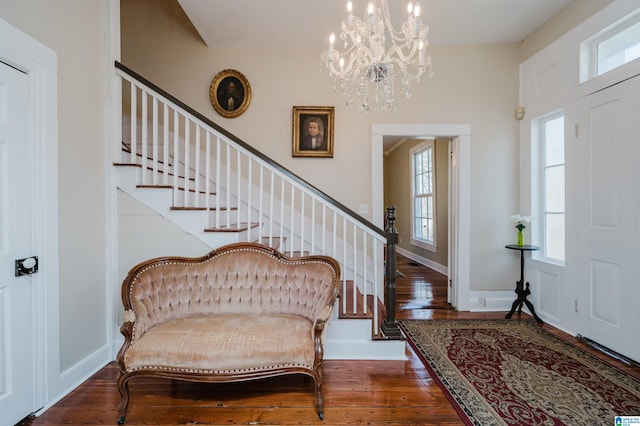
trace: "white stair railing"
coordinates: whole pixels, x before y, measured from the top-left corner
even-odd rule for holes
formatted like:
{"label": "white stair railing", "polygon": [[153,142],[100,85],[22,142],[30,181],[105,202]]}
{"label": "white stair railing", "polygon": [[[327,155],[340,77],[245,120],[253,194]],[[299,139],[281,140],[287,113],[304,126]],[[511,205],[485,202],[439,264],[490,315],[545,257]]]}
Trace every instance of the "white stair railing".
{"label": "white stair railing", "polygon": [[[206,232],[244,230],[241,238],[247,241],[263,241],[270,246],[286,240],[286,249],[278,248],[289,255],[320,254],[331,256],[340,261],[342,272],[342,293],[346,294],[350,280],[351,302],[347,307],[347,297],[342,298],[340,312],[349,316],[369,312],[367,300],[370,295],[374,302],[370,311],[375,335],[379,334],[379,315],[378,302],[384,293],[384,255],[386,236],[384,232],[294,174],[218,126],[205,117],[117,62],[115,73],[121,86],[123,129],[114,149],[115,161],[140,165],[140,186],[160,186],[173,188],[173,209],[206,211]],[[123,159],[120,148],[123,144],[130,148]]]}

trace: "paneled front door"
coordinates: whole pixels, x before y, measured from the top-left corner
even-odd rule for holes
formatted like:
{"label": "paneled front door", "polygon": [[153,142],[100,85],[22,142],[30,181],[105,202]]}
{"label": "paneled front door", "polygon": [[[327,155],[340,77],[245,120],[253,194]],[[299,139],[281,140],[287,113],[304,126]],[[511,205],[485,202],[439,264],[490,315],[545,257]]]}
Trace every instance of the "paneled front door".
{"label": "paneled front door", "polygon": [[0,426],[11,426],[35,410],[34,331],[32,304],[33,293],[32,278],[28,275],[15,277],[15,260],[33,256],[32,249],[32,150],[29,132],[29,91],[27,75],[0,61],[0,414]]}
{"label": "paneled front door", "polygon": [[576,226],[576,235],[568,235],[567,238],[578,238],[577,264],[579,275],[580,296],[579,300],[580,334],[633,359],[640,361],[640,272],[640,115],[640,77],[636,77],[585,97],[578,104],[578,139],[569,149],[574,150],[576,171],[578,178],[576,182],[575,207],[579,214],[573,215],[568,211],[567,216],[582,218]]}

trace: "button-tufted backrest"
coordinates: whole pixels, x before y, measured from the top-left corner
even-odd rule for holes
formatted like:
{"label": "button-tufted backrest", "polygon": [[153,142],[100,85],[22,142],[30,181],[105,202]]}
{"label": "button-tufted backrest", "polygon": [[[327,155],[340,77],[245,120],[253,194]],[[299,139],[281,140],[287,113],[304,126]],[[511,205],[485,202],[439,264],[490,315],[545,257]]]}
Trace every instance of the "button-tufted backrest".
{"label": "button-tufted backrest", "polygon": [[313,322],[327,305],[332,305],[336,297],[340,271],[338,263],[334,259],[323,256],[313,256],[289,259],[272,249],[255,243],[241,243],[223,247],[201,258],[188,258],[172,257],[153,259],[133,268],[123,283],[122,294],[125,309],[132,310],[135,315],[134,340],[154,325],[177,317],[208,313],[283,313],[304,316]]}

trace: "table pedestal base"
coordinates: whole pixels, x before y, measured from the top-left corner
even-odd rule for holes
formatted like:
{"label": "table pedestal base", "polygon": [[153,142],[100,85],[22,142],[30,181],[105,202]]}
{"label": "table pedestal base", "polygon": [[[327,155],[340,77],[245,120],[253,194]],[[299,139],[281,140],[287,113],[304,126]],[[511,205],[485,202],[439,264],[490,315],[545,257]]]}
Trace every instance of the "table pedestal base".
{"label": "table pedestal base", "polygon": [[536,313],[533,305],[527,298],[531,293],[529,286],[529,282],[526,283],[526,287],[524,289],[523,286],[522,281],[516,281],[516,289],[515,291],[518,297],[513,303],[510,311],[505,317],[505,319],[510,319],[514,313],[517,308],[519,313],[521,313],[523,304],[525,304],[531,313],[534,318],[539,324],[543,324],[543,321],[538,317]]}

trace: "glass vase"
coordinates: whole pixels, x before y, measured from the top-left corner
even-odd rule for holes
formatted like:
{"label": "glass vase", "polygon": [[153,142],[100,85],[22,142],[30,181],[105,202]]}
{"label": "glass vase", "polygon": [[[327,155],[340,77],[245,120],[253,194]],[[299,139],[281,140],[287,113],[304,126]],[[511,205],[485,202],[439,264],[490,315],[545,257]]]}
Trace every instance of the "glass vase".
{"label": "glass vase", "polygon": [[524,234],[523,230],[518,230],[517,237],[517,245],[520,246],[524,246]]}

